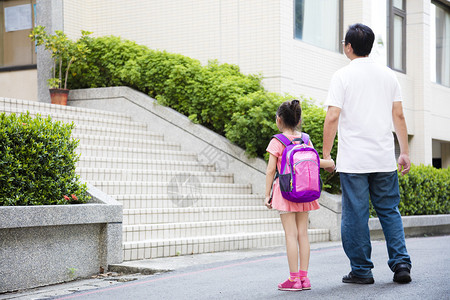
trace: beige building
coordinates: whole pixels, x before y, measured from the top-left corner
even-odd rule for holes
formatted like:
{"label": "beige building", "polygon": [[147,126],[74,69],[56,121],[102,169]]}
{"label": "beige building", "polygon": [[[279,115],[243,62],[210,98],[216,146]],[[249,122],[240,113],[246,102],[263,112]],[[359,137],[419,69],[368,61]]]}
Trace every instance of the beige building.
{"label": "beige building", "polygon": [[0,0],[0,96],[6,97],[46,101],[45,75],[38,76],[36,61],[39,67],[48,69],[48,65],[39,65],[39,54],[37,61],[33,43],[26,38],[30,28],[36,24],[42,24],[54,30],[61,29],[72,38],[78,37],[81,29],[94,32],[94,36],[116,35],[153,48],[181,54],[198,59],[204,64],[211,59],[239,65],[243,73],[262,73],[264,85],[270,91],[302,95],[316,99],[319,103],[325,100],[331,77],[334,72],[349,62],[342,52],[341,41],[348,25],[359,22],[371,26],[377,36],[371,57],[395,70],[402,87],[405,110],[410,138],[411,156],[413,162],[448,167],[450,163],[450,1],[446,0],[258,0],[130,0],[126,1],[112,0],[41,0],[36,4],[35,0]]}

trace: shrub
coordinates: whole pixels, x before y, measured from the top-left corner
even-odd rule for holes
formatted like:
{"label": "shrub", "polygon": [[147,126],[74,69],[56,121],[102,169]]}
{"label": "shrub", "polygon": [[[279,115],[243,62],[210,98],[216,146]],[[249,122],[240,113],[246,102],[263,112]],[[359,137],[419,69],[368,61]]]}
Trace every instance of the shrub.
{"label": "shrub", "polygon": [[[277,93],[268,93],[263,91],[259,91],[248,95],[240,99],[231,120],[226,127],[226,137],[232,142],[245,149],[250,156],[263,156],[267,159],[266,149],[271,137],[279,132],[275,122],[275,117],[276,111],[280,104],[295,98],[289,95],[281,95]],[[326,113],[324,109],[314,104],[311,99],[300,98],[302,110],[302,131],[308,133],[315,148],[322,158],[323,130],[323,125]],[[321,169],[321,176],[326,190],[333,193],[339,193],[340,189],[339,176],[335,173],[331,174]],[[337,147],[335,144],[332,151],[332,157],[336,157]]]}
{"label": "shrub", "polygon": [[157,99],[162,104],[170,107],[189,117],[193,121],[224,135],[225,124],[230,121],[238,100],[241,96],[263,89],[260,76],[242,74],[237,65],[220,64],[216,61],[211,61],[204,67],[199,61],[182,55],[153,50],[130,41],[124,40],[119,37],[110,36],[106,37],[92,38],[88,37],[83,40],[90,51],[85,60],[72,67],[72,72],[70,76],[70,89],[115,86],[128,86],[144,92]]}
{"label": "shrub", "polygon": [[165,83],[166,88],[163,93],[156,97],[161,104],[167,105],[186,115],[193,121],[209,128],[224,136],[226,126],[230,121],[234,112],[238,109],[240,98],[254,92],[263,90],[260,81],[260,77],[251,75],[246,75],[242,74],[236,65],[224,64],[220,64],[216,61],[210,61],[207,66],[203,66],[197,61],[188,66],[180,65],[174,67],[169,79]]}
{"label": "shrub", "polygon": [[3,112],[0,116],[0,205],[4,206],[27,205],[44,205],[78,203],[85,203],[88,199],[86,184],[79,183],[79,177],[75,173],[75,164],[79,157],[74,151],[79,141],[70,138],[73,124],[66,124],[59,122],[52,122],[50,117],[43,119],[40,115],[35,118],[30,117],[29,113],[18,116],[14,114],[7,115]]}
{"label": "shrub", "polygon": [[[437,169],[431,166],[426,166],[422,165],[418,166],[413,165],[409,173],[404,176],[399,176],[400,200],[399,208],[401,215],[407,216],[412,215],[425,215],[446,214],[450,214],[450,195],[449,191],[450,185],[450,169]],[[375,209],[371,206],[371,216],[376,216]]]}

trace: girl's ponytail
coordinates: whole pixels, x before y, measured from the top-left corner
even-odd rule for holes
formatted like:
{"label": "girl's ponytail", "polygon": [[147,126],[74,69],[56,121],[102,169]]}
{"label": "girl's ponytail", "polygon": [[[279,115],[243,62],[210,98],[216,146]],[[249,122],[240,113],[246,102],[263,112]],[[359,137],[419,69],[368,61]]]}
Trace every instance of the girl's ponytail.
{"label": "girl's ponytail", "polygon": [[277,111],[277,115],[282,119],[285,125],[291,128],[295,128],[300,122],[301,118],[301,112],[300,101],[295,99],[291,101],[287,101],[281,104]]}
{"label": "girl's ponytail", "polygon": [[294,115],[295,124],[298,124],[300,122],[301,116],[301,109],[299,100],[295,100],[297,99],[291,101],[291,110],[293,111]]}

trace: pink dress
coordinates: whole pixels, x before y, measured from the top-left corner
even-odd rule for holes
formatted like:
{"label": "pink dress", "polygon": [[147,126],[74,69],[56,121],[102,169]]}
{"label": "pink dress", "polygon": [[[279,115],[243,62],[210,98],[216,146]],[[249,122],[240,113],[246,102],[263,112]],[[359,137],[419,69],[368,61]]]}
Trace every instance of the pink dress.
{"label": "pink dress", "polygon": [[[283,212],[303,212],[307,211],[316,210],[320,208],[318,201],[319,200],[315,200],[311,202],[303,203],[296,203],[289,201],[282,197],[279,185],[278,178],[273,185],[273,190],[272,207],[277,210]],[[285,147],[281,142],[274,138],[270,142],[266,150],[268,152],[273,155],[277,157],[277,170],[280,170],[281,166],[281,159],[283,151]],[[300,135],[286,135],[287,138],[291,140],[301,137]],[[310,140],[308,145],[312,145]]]}

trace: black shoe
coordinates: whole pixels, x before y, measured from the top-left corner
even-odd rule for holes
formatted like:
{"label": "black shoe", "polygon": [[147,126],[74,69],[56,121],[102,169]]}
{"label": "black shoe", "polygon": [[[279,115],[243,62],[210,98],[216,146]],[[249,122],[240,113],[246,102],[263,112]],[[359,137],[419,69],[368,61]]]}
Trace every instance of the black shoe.
{"label": "black shoe", "polygon": [[397,264],[394,269],[394,274],[393,281],[399,283],[407,283],[411,282],[410,270],[410,266],[407,264]]}
{"label": "black shoe", "polygon": [[364,278],[354,276],[352,272],[351,272],[347,275],[346,275],[342,278],[342,282],[347,283],[366,284],[373,284],[374,282],[374,277]]}

